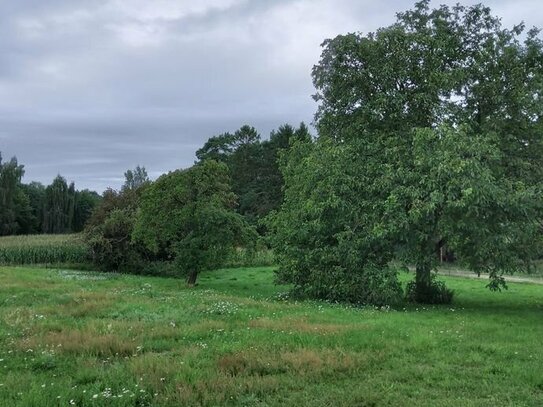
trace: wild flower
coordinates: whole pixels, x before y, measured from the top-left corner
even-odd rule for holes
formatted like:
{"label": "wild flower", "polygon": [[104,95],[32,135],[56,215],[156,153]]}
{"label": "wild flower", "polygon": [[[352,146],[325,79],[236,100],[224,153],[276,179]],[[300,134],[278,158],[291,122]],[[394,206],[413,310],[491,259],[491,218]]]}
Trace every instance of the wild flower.
{"label": "wild flower", "polygon": [[227,301],[219,301],[219,302],[212,304],[209,308],[204,311],[206,314],[217,315],[232,315],[238,312],[239,308],[237,304]]}

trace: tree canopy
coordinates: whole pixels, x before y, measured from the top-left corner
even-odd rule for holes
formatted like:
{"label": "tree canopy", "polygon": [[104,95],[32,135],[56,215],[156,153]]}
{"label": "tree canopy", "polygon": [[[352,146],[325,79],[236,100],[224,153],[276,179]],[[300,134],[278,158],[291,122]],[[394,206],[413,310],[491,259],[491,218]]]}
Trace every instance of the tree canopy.
{"label": "tree canopy", "polygon": [[9,162],[2,162],[2,157],[0,153],[0,235],[7,235],[23,233],[32,225],[32,211],[29,200],[21,188],[21,180],[24,174],[24,167],[18,163],[17,159],[14,156]]}
{"label": "tree canopy", "polygon": [[224,261],[228,253],[238,245],[251,242],[252,230],[240,215],[235,212],[236,196],[232,193],[227,165],[213,160],[205,160],[187,170],[180,170],[164,175],[148,187],[143,193],[133,235],[134,241],[142,245],[148,250],[164,259],[172,259],[186,277],[189,284],[194,285],[199,272],[217,267]]}
{"label": "tree canopy", "polygon": [[[357,274],[365,265],[349,263],[349,257],[341,254],[341,242],[345,235],[373,244],[357,246],[358,256],[381,267],[396,257],[415,265],[417,270],[412,299],[425,302],[438,301],[431,273],[436,264],[438,250],[446,245],[473,270],[490,272],[492,289],[503,285],[502,273],[523,268],[539,249],[543,159],[542,120],[543,52],[537,29],[524,33],[523,24],[506,30],[488,8],[481,5],[429,8],[429,1],[420,1],[413,10],[398,14],[396,23],[366,35],[353,33],[325,41],[322,56],[312,73],[320,107],[316,116],[319,135],[316,146],[307,152],[305,176],[287,177],[287,198],[278,219],[286,229],[278,249],[283,252],[282,269],[287,281],[296,281],[309,275],[309,268],[295,265],[293,253],[305,251],[308,258],[327,250],[332,252],[336,266]],[[313,228],[310,245],[288,238],[309,228]],[[319,183],[333,176],[336,168],[342,168],[328,192],[319,192]],[[314,209],[329,207],[328,212],[316,214]],[[285,170],[287,175],[294,164],[287,164]],[[340,208],[350,208],[343,216]]]}
{"label": "tree canopy", "polygon": [[137,189],[145,184],[150,182],[150,180],[145,167],[138,166],[133,170],[127,170],[124,175],[125,177],[125,182],[122,188],[125,189]]}
{"label": "tree canopy", "polygon": [[269,139],[263,140],[255,128],[248,125],[243,126],[233,133],[224,133],[218,136],[212,136],[196,154],[199,161],[211,159],[225,163],[230,171],[233,192],[238,196],[239,202],[237,209],[250,223],[256,225],[272,211],[278,209],[283,199],[282,187],[283,181],[278,163],[278,159],[282,151],[288,149],[291,143],[298,139],[307,140],[311,138],[308,127],[302,122],[298,128],[286,124],[271,132]]}

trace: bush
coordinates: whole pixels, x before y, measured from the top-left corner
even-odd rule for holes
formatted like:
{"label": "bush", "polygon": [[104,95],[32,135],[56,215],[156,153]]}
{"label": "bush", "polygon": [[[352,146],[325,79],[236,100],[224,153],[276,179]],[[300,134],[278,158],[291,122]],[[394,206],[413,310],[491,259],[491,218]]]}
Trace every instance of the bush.
{"label": "bush", "polygon": [[180,274],[179,267],[172,261],[146,261],[143,265],[138,271],[143,275],[163,277],[168,277],[179,278]]}
{"label": "bush", "polygon": [[355,272],[337,266],[328,269],[314,268],[308,274],[296,272],[290,273],[284,269],[279,269],[277,273],[277,282],[295,284],[291,294],[297,297],[323,300],[331,302],[342,302],[360,305],[373,305],[377,306],[390,305],[396,305],[401,301],[402,293],[401,286],[397,278],[397,272],[391,268],[368,267]]}
{"label": "bush", "polygon": [[414,303],[437,304],[449,304],[452,302],[454,295],[454,291],[447,288],[444,282],[436,280],[436,274],[431,274],[431,283],[427,286],[423,288],[417,285],[415,281],[410,281],[406,287],[406,300]]}
{"label": "bush", "polygon": [[379,196],[381,186],[377,185],[372,193],[366,193],[367,183],[381,178],[378,168],[373,173],[363,174],[351,164],[358,159],[358,152],[354,149],[324,139],[316,143],[296,143],[282,158],[281,170],[285,181],[285,197],[281,209],[267,218],[271,234],[270,242],[279,263],[278,280],[293,285],[295,293],[315,299],[381,306],[401,302],[403,295],[396,271],[387,266],[394,256],[393,236],[396,232],[394,223],[387,220],[386,213],[374,213],[368,217],[368,209],[379,204],[387,196]]}
{"label": "bush", "polygon": [[113,209],[107,216],[103,224],[96,226],[88,227],[85,233],[85,239],[89,247],[91,259],[101,269],[107,271],[114,271],[134,273],[139,273],[142,263],[141,257],[131,238],[134,226],[135,218],[133,211],[126,209]]}

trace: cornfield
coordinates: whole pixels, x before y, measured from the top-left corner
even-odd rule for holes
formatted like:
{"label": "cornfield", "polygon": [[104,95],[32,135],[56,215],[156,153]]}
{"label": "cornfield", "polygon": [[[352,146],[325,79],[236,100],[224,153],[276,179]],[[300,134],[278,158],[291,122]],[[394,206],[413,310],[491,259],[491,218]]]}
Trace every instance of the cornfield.
{"label": "cornfield", "polygon": [[239,248],[228,258],[223,266],[226,268],[249,267],[272,266],[276,264],[274,256],[272,250],[263,248],[255,251],[251,251],[244,248]]}
{"label": "cornfield", "polygon": [[87,248],[79,235],[30,235],[26,236],[16,236],[0,237],[0,264],[5,265],[66,264],[82,264],[87,262]]}

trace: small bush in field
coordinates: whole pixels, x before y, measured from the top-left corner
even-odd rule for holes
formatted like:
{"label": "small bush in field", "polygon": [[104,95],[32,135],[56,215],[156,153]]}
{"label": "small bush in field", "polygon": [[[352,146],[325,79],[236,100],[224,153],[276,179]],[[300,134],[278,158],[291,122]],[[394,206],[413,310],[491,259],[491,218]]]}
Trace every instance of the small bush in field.
{"label": "small bush in field", "polygon": [[447,288],[444,282],[436,280],[436,275],[432,274],[430,283],[425,290],[417,289],[416,281],[410,281],[406,287],[406,300],[414,303],[437,304],[449,304],[452,302],[454,295],[454,291]]}
{"label": "small bush in field", "polygon": [[123,271],[138,272],[141,267],[141,257],[135,246],[131,240],[131,236],[134,226],[135,216],[133,211],[125,209],[113,209],[107,216],[103,223],[97,226],[89,226],[85,232],[85,240],[88,244],[91,258],[94,264],[106,271]]}

